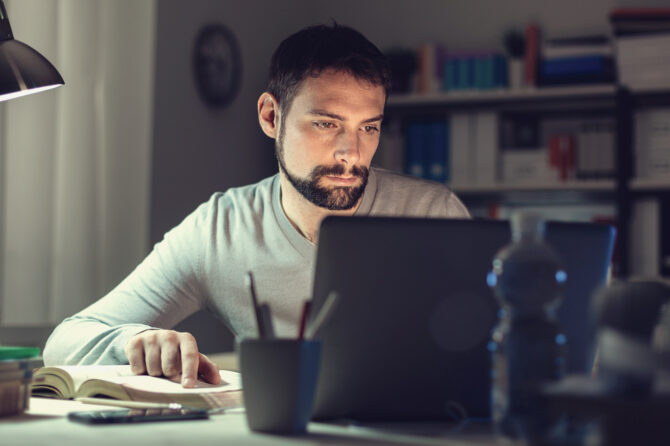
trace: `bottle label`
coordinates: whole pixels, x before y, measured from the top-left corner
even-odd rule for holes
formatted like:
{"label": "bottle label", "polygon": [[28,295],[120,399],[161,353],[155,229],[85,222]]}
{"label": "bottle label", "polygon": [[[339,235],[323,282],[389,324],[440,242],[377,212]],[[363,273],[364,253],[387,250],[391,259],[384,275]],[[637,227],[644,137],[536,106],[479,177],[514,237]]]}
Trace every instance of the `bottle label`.
{"label": "bottle label", "polygon": [[492,419],[496,425],[500,425],[508,408],[508,361],[506,356],[500,352],[500,346],[497,346],[498,350],[493,354],[492,361],[492,381],[493,385],[491,391],[491,399]]}

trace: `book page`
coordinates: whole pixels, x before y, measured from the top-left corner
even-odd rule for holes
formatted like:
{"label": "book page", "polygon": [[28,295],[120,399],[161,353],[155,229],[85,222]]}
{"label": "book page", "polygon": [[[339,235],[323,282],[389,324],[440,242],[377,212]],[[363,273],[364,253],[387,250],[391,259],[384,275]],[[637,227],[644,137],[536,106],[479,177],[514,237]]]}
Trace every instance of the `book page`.
{"label": "book page", "polygon": [[219,372],[221,377],[221,384],[213,385],[199,380],[193,388],[183,388],[181,384],[164,377],[154,377],[146,375],[135,375],[131,370],[129,365],[115,365],[89,366],[64,366],[58,367],[71,375],[77,391],[82,383],[90,379],[105,381],[156,393],[192,393],[215,392],[234,390],[241,390],[241,382],[239,373],[223,370]]}
{"label": "book page", "polygon": [[79,387],[85,380],[96,378],[94,379],[110,380],[114,378],[126,376],[134,376],[134,374],[131,370],[129,365],[82,365],[80,366],[59,366],[54,368],[60,369],[68,373],[72,378],[75,390],[79,389]]}
{"label": "book page", "polygon": [[241,390],[241,382],[239,373],[230,371],[220,371],[221,379],[221,383],[217,385],[210,384],[199,380],[193,388],[186,388],[182,387],[181,383],[172,381],[166,378],[159,378],[146,375],[124,375],[105,377],[104,380],[149,392],[162,393],[177,393],[184,394],[193,393],[197,394],[213,392]]}

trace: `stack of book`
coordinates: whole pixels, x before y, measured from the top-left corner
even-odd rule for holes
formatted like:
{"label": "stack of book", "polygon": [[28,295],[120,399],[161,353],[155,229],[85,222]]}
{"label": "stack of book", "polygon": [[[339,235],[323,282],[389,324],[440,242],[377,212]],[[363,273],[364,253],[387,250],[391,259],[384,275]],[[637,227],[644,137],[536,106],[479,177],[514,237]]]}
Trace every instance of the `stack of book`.
{"label": "stack of book", "polygon": [[416,121],[408,123],[406,145],[406,172],[411,175],[440,182],[445,182],[449,180],[449,126],[445,119],[434,121]]}
{"label": "stack of book", "polygon": [[416,91],[420,93],[428,93],[440,91],[487,90],[506,88],[508,84],[508,75],[507,60],[504,54],[495,51],[451,52],[438,45],[426,44],[420,47],[417,52],[417,62],[418,70],[416,76]]}
{"label": "stack of book", "polygon": [[472,53],[460,53],[448,54],[443,62],[442,89],[447,91],[456,90],[488,90],[508,87],[507,75],[507,61],[504,55],[500,53],[483,51]]}
{"label": "stack of book", "polygon": [[498,176],[498,115],[494,112],[483,111],[471,113],[454,113],[450,118],[450,136],[449,140],[451,160],[450,165],[450,178],[452,186],[457,188],[477,185],[490,186],[497,182]]}
{"label": "stack of book", "polygon": [[610,179],[614,177],[616,149],[613,120],[605,118],[594,118],[582,119],[578,118],[548,119],[540,122],[534,115],[507,115],[501,118],[500,131],[501,162],[500,179],[503,183],[533,183],[542,184],[557,183],[574,180],[587,180]]}
{"label": "stack of book", "polygon": [[0,416],[6,416],[18,414],[23,412],[28,408],[30,392],[30,386],[34,368],[41,366],[42,362],[37,356],[39,355],[39,349],[30,347],[18,347],[0,346]]}
{"label": "stack of book", "polygon": [[619,83],[628,87],[632,90],[642,90],[670,88],[670,9],[624,9],[614,9],[610,14],[610,20],[615,37],[617,64]]}
{"label": "stack of book", "polygon": [[541,54],[541,61],[539,67],[539,84],[544,86],[602,83],[613,83],[615,79],[613,51],[610,39],[606,36],[596,35],[592,36],[577,36],[562,38],[548,39],[543,42]]}

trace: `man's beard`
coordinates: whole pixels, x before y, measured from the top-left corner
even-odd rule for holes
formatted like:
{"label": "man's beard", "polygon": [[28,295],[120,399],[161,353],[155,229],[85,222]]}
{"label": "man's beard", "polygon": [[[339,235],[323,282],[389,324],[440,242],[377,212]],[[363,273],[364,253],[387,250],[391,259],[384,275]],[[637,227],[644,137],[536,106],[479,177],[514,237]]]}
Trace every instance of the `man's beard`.
{"label": "man's beard", "polygon": [[278,160],[280,169],[295,189],[309,201],[317,206],[333,210],[348,210],[354,207],[362,196],[368,181],[369,169],[363,166],[355,166],[348,172],[349,176],[357,177],[362,180],[358,186],[338,186],[329,188],[321,186],[319,183],[324,176],[342,176],[347,173],[345,167],[339,163],[333,166],[316,166],[306,179],[299,178],[291,174],[287,169],[284,158],[283,139],[281,134],[275,148],[275,153]]}

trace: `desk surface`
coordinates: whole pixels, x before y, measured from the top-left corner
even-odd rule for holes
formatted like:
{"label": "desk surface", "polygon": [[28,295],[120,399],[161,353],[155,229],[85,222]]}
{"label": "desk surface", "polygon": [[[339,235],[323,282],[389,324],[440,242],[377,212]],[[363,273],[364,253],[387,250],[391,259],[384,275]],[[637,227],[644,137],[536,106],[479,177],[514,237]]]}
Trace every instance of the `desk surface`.
{"label": "desk surface", "polygon": [[31,398],[29,411],[22,415],[0,419],[0,445],[24,446],[29,445],[83,445],[90,446],[171,445],[180,446],[195,445],[199,446],[216,445],[316,445],[327,444],[350,445],[429,445],[459,446],[464,445],[484,446],[491,445],[513,445],[509,441],[486,433],[486,428],[468,428],[462,431],[456,431],[454,426],[416,425],[376,427],[346,426],[321,423],[310,423],[307,435],[295,437],[258,434],[249,431],[243,410],[237,410],[213,416],[206,420],[91,426],[70,422],[65,416],[69,411],[101,409],[110,409],[109,407],[86,405],[79,402]]}

